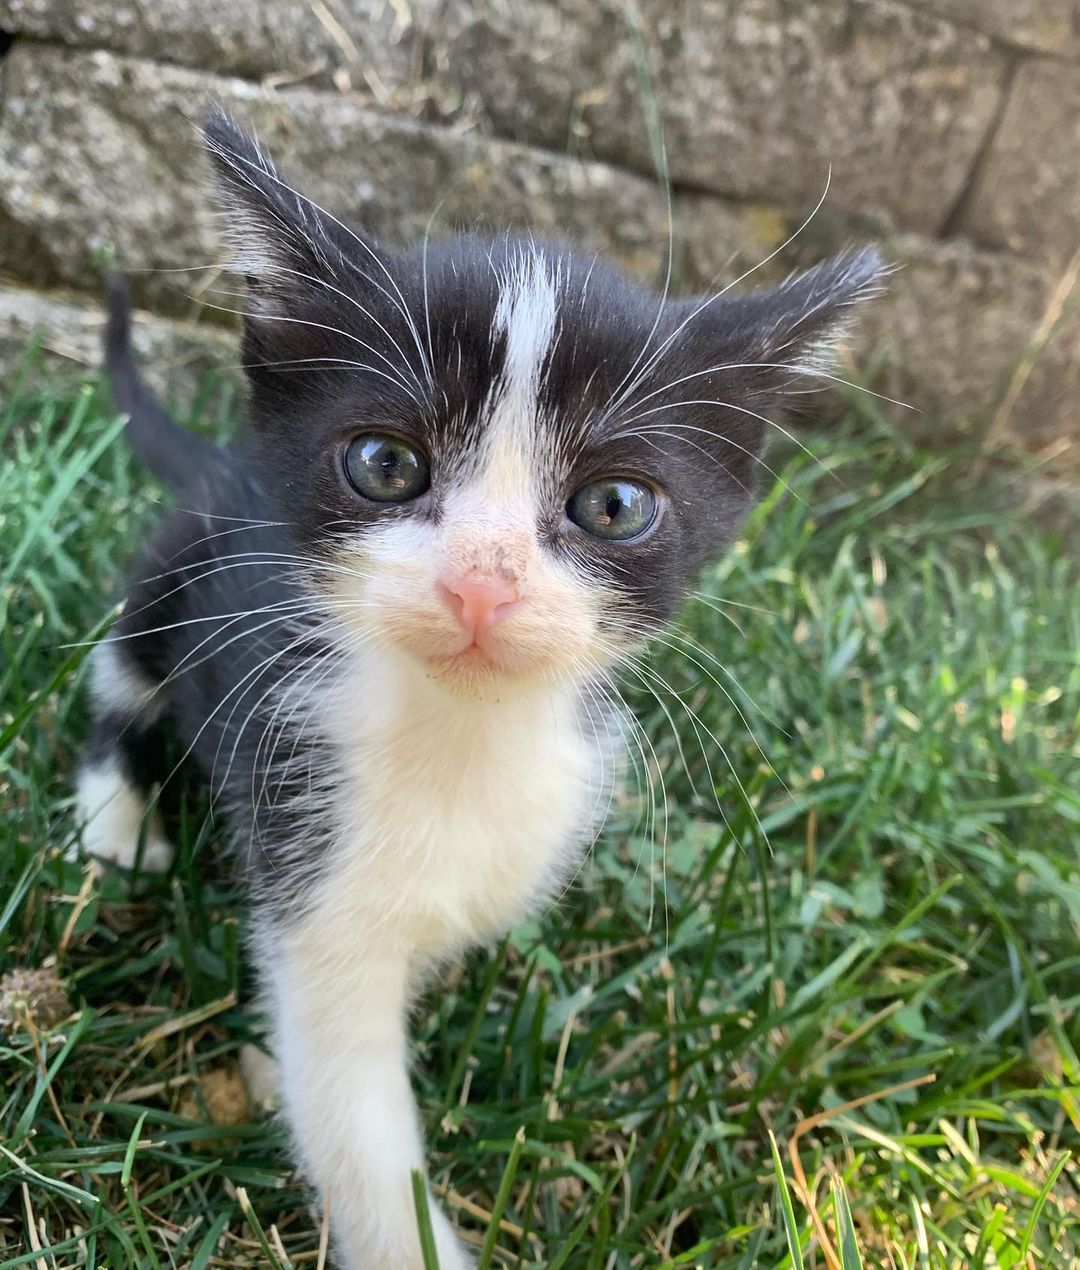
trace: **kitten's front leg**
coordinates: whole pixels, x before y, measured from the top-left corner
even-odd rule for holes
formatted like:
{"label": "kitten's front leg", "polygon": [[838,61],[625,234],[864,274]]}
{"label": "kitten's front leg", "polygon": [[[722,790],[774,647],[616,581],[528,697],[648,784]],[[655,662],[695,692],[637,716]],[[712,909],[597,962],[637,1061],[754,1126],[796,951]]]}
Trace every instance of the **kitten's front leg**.
{"label": "kitten's front leg", "polygon": [[[411,1181],[412,1169],[423,1168],[421,1136],[408,1076],[405,1025],[407,969],[404,957],[359,953],[355,946],[337,946],[327,933],[310,927],[303,933],[279,940],[268,965],[281,1067],[283,1107],[307,1172],[330,1207],[332,1232],[340,1263],[349,1270],[419,1270],[422,1264]],[[471,1261],[433,1199],[430,1203],[441,1270],[466,1270]]]}

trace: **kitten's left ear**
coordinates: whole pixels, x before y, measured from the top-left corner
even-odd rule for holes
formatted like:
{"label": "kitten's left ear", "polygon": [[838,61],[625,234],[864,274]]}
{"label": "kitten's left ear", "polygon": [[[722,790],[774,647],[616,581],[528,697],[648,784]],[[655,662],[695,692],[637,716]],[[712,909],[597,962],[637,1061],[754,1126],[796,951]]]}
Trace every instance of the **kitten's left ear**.
{"label": "kitten's left ear", "polygon": [[737,297],[717,305],[708,323],[715,342],[728,360],[777,372],[819,369],[830,362],[836,347],[848,332],[857,305],[885,292],[883,284],[889,272],[877,250],[872,247],[834,257],[772,288]]}

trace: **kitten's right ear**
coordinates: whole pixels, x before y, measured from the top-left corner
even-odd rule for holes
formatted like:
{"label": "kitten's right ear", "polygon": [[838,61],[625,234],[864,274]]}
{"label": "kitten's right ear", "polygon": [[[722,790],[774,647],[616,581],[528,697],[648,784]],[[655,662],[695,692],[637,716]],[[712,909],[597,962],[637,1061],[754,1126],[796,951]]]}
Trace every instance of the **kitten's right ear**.
{"label": "kitten's right ear", "polygon": [[342,224],[283,180],[272,162],[226,113],[215,108],[208,115],[203,128],[204,142],[213,167],[217,200],[224,215],[226,237],[232,248],[230,267],[247,278],[254,313],[287,306],[290,299],[340,277],[343,266],[351,259],[364,274],[375,256],[375,247],[365,237]]}

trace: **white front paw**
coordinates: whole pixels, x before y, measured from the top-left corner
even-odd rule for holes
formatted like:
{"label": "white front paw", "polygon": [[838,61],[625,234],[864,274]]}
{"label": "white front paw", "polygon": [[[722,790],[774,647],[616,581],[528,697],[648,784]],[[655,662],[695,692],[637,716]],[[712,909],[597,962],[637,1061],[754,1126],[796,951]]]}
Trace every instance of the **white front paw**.
{"label": "white front paw", "polygon": [[127,781],[116,766],[108,765],[83,768],[78,780],[77,809],[83,823],[82,844],[86,852],[97,860],[109,862],[128,869],[134,868],[137,860],[146,873],[162,873],[168,870],[174,857],[174,848],[166,838],[156,812],[151,815],[146,825],[141,857],[139,851],[147,809],[146,801],[141,792]]}

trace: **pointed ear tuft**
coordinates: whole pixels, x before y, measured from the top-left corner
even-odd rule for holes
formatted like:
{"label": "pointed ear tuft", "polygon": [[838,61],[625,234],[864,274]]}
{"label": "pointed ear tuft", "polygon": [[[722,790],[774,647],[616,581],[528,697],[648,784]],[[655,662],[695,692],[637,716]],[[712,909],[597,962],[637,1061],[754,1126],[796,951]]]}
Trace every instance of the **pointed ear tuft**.
{"label": "pointed ear tuft", "polygon": [[858,304],[885,293],[884,283],[890,271],[875,248],[869,247],[831,258],[802,273],[793,275],[775,288],[739,297],[721,308],[717,316],[725,321],[730,341],[741,348],[748,361],[816,368],[830,363],[837,345],[847,336]]}
{"label": "pointed ear tuft", "polygon": [[213,168],[216,199],[224,215],[226,236],[233,250],[230,267],[247,278],[256,310],[264,311],[304,288],[304,278],[336,278],[342,257],[342,226],[281,178],[272,162],[223,110],[211,110],[203,127],[204,143]]}

